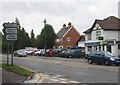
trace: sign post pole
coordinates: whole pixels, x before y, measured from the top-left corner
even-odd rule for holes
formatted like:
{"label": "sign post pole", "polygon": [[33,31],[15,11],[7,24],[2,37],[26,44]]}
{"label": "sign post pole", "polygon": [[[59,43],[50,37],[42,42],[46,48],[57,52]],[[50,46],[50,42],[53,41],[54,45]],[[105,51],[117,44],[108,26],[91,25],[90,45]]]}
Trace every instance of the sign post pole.
{"label": "sign post pole", "polygon": [[13,46],[14,42],[13,40],[12,42],[12,47],[11,58],[11,64],[13,67],[13,48],[14,44]]}
{"label": "sign post pole", "polygon": [[7,65],[9,65],[9,43],[8,41],[7,48]]}
{"label": "sign post pole", "polygon": [[4,26],[3,31],[3,32],[7,41],[8,41],[7,50],[7,65],[9,65],[9,47],[10,43],[9,45],[10,41],[9,43],[10,40],[12,45],[11,58],[11,65],[13,65],[13,56],[14,44],[13,46],[15,40],[16,42],[17,39],[17,32],[18,24],[16,23],[11,23],[7,22],[9,23],[3,23],[3,28]]}

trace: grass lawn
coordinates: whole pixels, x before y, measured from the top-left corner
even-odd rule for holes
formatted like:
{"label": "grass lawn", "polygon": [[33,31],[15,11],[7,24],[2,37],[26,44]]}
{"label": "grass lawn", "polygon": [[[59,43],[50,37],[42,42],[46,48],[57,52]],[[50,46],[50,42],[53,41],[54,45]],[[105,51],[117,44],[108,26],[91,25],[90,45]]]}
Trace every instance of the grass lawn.
{"label": "grass lawn", "polygon": [[24,68],[20,67],[16,65],[12,65],[14,66],[10,65],[9,66],[6,64],[0,64],[0,68],[1,67],[7,70],[21,75],[25,76],[29,77],[28,76],[32,75],[32,72]]}

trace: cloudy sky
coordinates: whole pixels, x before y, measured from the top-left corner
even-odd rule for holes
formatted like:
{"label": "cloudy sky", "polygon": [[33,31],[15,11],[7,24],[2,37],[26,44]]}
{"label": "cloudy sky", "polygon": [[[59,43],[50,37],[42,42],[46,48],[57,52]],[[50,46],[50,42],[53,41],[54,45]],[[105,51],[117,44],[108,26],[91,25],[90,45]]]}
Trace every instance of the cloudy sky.
{"label": "cloudy sky", "polygon": [[40,34],[41,30],[44,26],[43,21],[45,19],[47,20],[47,24],[49,24],[53,26],[55,32],[57,33],[62,27],[64,23],[67,24],[69,23],[67,22],[71,22],[74,26],[80,33],[81,34],[82,34],[84,33],[82,32],[91,27],[95,19],[102,19],[106,18],[110,16],[114,16],[118,17],[118,1],[120,0],[4,0],[0,0],[0,21],[0,31],[3,29],[2,24],[5,22],[11,22],[15,21],[16,16],[19,19],[21,26],[25,28],[25,29],[30,35],[30,33],[33,28],[35,35],[36,35]]}

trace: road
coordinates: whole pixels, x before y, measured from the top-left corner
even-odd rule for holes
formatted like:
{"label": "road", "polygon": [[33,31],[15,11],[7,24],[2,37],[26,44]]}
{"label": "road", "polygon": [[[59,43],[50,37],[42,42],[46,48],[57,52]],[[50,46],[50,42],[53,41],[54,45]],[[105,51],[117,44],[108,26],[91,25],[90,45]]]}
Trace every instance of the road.
{"label": "road", "polygon": [[[18,65],[26,67],[36,71],[40,72],[45,75],[45,78],[48,78],[49,75],[49,78],[58,78],[62,80],[66,80],[70,82],[88,83],[118,83],[118,67],[116,66],[110,66],[96,65],[92,65],[88,64],[86,60],[82,59],[68,59],[64,58],[48,57],[44,57],[32,56],[29,56],[25,57],[14,57],[14,63]],[[5,62],[6,62],[6,55],[3,55],[2,61]],[[57,82],[59,80],[55,79],[51,79]]]}

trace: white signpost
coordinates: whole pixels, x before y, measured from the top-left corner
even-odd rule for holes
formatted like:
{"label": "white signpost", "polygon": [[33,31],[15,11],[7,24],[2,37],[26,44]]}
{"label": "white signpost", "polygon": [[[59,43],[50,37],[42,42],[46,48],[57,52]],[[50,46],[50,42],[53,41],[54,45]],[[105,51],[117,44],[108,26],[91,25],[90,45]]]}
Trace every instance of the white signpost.
{"label": "white signpost", "polygon": [[5,23],[2,25],[6,28],[17,28],[18,27],[17,23]]}
{"label": "white signpost", "polygon": [[8,35],[10,34],[6,35],[6,39],[9,40],[13,40],[13,41],[17,40],[17,35],[13,34]]}
{"label": "white signpost", "polygon": [[7,66],[9,63],[9,41],[13,42],[12,43],[12,48],[11,61],[11,65],[13,65],[13,53],[14,45],[13,47],[14,43],[13,45],[14,41],[18,40],[17,39],[17,32],[18,24],[16,23],[11,23],[7,22],[9,23],[3,23],[3,28],[4,26],[3,31],[4,35],[5,35],[7,40],[8,40],[7,53]]}
{"label": "white signpost", "polygon": [[17,28],[6,28],[5,32],[6,30],[6,33],[11,34],[17,34]]}

